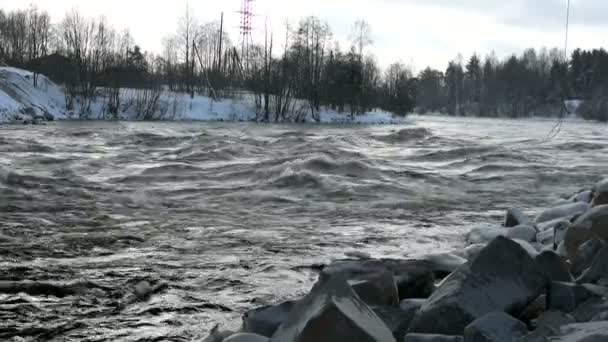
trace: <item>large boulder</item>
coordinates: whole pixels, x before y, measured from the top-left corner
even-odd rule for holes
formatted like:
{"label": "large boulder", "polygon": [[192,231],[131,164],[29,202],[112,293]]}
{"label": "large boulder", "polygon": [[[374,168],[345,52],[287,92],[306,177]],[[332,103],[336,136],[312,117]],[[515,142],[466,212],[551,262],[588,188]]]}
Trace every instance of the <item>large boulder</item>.
{"label": "large boulder", "polygon": [[561,205],[547,210],[542,213],[535,219],[535,223],[539,224],[542,223],[565,217],[569,217],[578,214],[586,212],[590,206],[588,203],[580,202],[575,202]]}
{"label": "large boulder", "polygon": [[513,239],[518,239],[529,242],[533,242],[536,241],[537,232],[535,228],[529,225],[521,225],[508,229],[506,233],[506,237]]}
{"label": "large boulder", "polygon": [[575,258],[580,246],[592,239],[593,239],[593,233],[588,229],[579,225],[573,224],[567,230],[565,234],[563,244],[565,248],[566,253],[569,259],[572,260]]}
{"label": "large boulder", "polygon": [[320,281],[322,282],[335,276],[339,276],[349,280],[365,279],[371,275],[383,274],[388,271],[392,273],[397,286],[399,299],[412,298],[425,298],[429,296],[434,289],[435,276],[433,270],[433,265],[429,262],[422,260],[369,259],[371,260],[344,260],[335,262],[322,269],[320,276]]}
{"label": "large boulder", "polygon": [[434,334],[416,334],[415,333],[406,335],[404,342],[464,342],[464,337],[462,336],[438,335]]}
{"label": "large boulder", "polygon": [[323,342],[346,341],[377,342],[396,342],[391,332],[378,316],[357,295],[343,278],[336,276],[323,282],[319,282],[305,298],[296,304],[285,323],[281,325],[271,339],[272,342]]}
{"label": "large boulder", "polygon": [[564,326],[561,330],[561,336],[552,339],[552,342],[601,342],[608,341],[608,321],[602,322],[578,323]]}
{"label": "large boulder", "polygon": [[475,320],[491,312],[501,311],[509,313],[518,314],[530,303],[540,295],[546,285],[545,276],[527,251],[517,243],[507,238],[498,237],[479,253],[476,259],[466,264],[447,278],[443,282],[420,309],[416,315],[410,327],[410,333],[429,333],[453,335],[462,335],[466,326]]}
{"label": "large boulder", "polygon": [[393,306],[397,307],[399,303],[399,296],[393,273],[389,270],[384,271],[367,275],[362,275],[353,279],[348,279],[349,284],[366,304],[374,306]]}
{"label": "large boulder", "polygon": [[414,316],[416,311],[410,310],[404,310],[399,307],[387,306],[381,307],[374,307],[373,310],[376,314],[385,324],[392,333],[394,337],[397,341],[402,341],[408,330],[410,324]]}
{"label": "large boulder", "polygon": [[549,309],[561,311],[568,313],[572,312],[580,305],[591,298],[596,297],[602,297],[606,290],[603,288],[598,286],[594,286],[590,284],[580,284],[564,282],[559,282],[553,281],[549,287],[547,297],[547,304]]}
{"label": "large boulder", "polygon": [[549,250],[543,252],[537,256],[536,255],[535,261],[545,275],[548,281],[557,281],[570,282],[574,280],[568,269],[566,263],[554,252]]}
{"label": "large boulder", "polygon": [[598,252],[589,268],[585,270],[577,280],[578,283],[596,283],[602,280],[608,280],[608,246],[605,246]]}
{"label": "large boulder", "polygon": [[268,337],[272,337],[276,331],[286,320],[291,311],[297,303],[293,301],[289,301],[273,306],[266,306],[249,311],[243,315],[243,322],[242,331],[256,334]]}
{"label": "large boulder", "polygon": [[513,227],[515,227],[521,225],[525,225],[530,223],[530,221],[526,215],[520,209],[516,208],[511,208],[509,209],[508,209],[505,217],[505,221],[504,226],[508,228]]}
{"label": "large boulder", "polygon": [[574,222],[573,226],[590,231],[596,236],[604,241],[608,241],[608,205],[601,205],[595,207],[580,217]]}
{"label": "large boulder", "polygon": [[247,333],[239,333],[229,337],[222,341],[225,342],[269,342],[269,338],[255,334]]}
{"label": "large boulder", "polygon": [[529,333],[525,324],[509,315],[503,312],[492,312],[476,320],[467,326],[464,333],[465,341],[470,342],[489,342],[512,341],[516,341]]}
{"label": "large boulder", "polygon": [[570,259],[571,265],[571,273],[578,276],[591,266],[595,258],[600,251],[604,247],[604,243],[597,239],[592,239],[580,245],[572,259]]}
{"label": "large boulder", "polygon": [[598,183],[594,188],[594,195],[592,203],[593,208],[594,207],[602,205],[608,205],[608,179],[606,179]]}

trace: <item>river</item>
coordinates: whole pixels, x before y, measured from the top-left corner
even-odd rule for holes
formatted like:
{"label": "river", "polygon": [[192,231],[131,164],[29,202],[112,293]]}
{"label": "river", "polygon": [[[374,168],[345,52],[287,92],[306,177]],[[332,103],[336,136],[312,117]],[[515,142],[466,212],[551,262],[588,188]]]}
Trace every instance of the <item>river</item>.
{"label": "river", "polygon": [[[241,314],[249,308],[288,299],[305,293],[316,280],[315,267],[346,255],[366,253],[374,257],[407,257],[462,248],[465,234],[475,223],[500,223],[505,209],[515,205],[532,213],[608,175],[608,126],[591,122],[566,121],[556,139],[545,139],[556,121],[539,119],[511,120],[434,117],[413,117],[409,125],[367,126],[268,125],[244,123],[152,123],[60,122],[39,126],[0,126],[0,283],[28,281],[70,285],[76,292],[57,297],[33,293],[0,293],[0,340],[29,341],[194,341],[203,337],[215,323],[236,328]],[[152,297],[130,302],[126,300],[139,282],[144,281],[161,287]]]}

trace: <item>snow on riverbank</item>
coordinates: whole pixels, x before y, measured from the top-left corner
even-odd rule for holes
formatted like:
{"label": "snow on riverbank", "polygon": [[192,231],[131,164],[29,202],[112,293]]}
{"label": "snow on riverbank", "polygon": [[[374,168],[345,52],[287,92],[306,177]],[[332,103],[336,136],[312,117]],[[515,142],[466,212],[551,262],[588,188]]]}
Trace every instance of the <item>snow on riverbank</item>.
{"label": "snow on riverbank", "polygon": [[[66,110],[64,89],[44,76],[40,74],[37,87],[33,87],[33,74],[25,70],[9,67],[0,67],[0,123],[30,121],[43,118],[60,120],[81,118],[77,111]],[[187,94],[168,91],[163,91],[158,100],[157,109],[147,118],[158,120],[205,121],[256,121],[256,110],[252,97],[246,94],[234,99],[222,99],[215,101],[208,97],[197,95],[192,98]],[[351,118],[348,113],[340,113],[330,110],[322,110],[320,117],[320,123],[349,124],[353,123],[362,124],[395,124],[405,122],[404,118],[396,118],[390,113],[379,111],[374,111]],[[121,89],[121,105],[118,117],[123,120],[137,120],[142,118],[142,102],[146,94],[146,90],[130,89]],[[91,103],[90,112],[84,118],[97,120],[106,118],[111,116],[105,114],[105,100],[104,96],[99,96]],[[309,114],[306,122],[314,122]],[[103,88],[98,91],[103,94]]]}

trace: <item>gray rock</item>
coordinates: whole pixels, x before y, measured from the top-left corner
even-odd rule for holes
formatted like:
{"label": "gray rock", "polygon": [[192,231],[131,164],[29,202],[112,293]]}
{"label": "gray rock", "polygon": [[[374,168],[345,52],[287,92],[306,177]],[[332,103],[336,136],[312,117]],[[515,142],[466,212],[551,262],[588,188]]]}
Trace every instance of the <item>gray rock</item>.
{"label": "gray rock", "polygon": [[559,244],[565,240],[565,236],[571,224],[566,222],[562,222],[558,224],[553,228],[554,235],[554,239],[553,240],[554,246],[558,246]]}
{"label": "gray rock", "polygon": [[484,244],[481,243],[477,244],[470,245],[466,247],[461,251],[459,252],[457,251],[454,253],[462,257],[467,260],[472,260],[476,258],[479,254],[487,245],[488,244]]}
{"label": "gray rock", "polygon": [[536,239],[537,232],[535,228],[529,225],[521,225],[508,229],[506,237],[513,239],[518,239],[529,242],[534,242]]}
{"label": "gray rock", "polygon": [[443,253],[439,254],[433,254],[425,256],[423,260],[428,261],[431,265],[432,269],[437,276],[442,278],[448,275],[456,270],[467,262],[467,259],[452,253]]}
{"label": "gray rock", "polygon": [[487,224],[481,224],[472,228],[466,236],[467,245],[486,244],[490,242],[499,236],[505,236],[508,231],[503,227],[497,225]]}
{"label": "gray rock", "polygon": [[413,313],[415,314],[425,303],[428,299],[403,299],[405,300],[401,301],[400,306],[401,310]]}
{"label": "gray rock", "polygon": [[391,332],[382,321],[357,295],[347,283],[345,279],[335,275],[326,281],[318,283],[302,301],[298,302],[289,315],[287,321],[282,324],[271,339],[272,342],[329,342],[340,341],[383,342],[394,342],[395,340]]}
{"label": "gray rock", "polygon": [[590,205],[587,203],[578,202],[576,203],[570,203],[561,205],[547,210],[542,213],[535,219],[535,223],[539,224],[540,223],[546,222],[560,218],[572,216],[579,213],[584,213],[589,209]]}
{"label": "gray rock", "polygon": [[575,258],[580,246],[593,238],[592,232],[588,229],[575,224],[572,224],[567,230],[565,234],[563,243],[568,257],[571,260]]}
{"label": "gray rock", "polygon": [[590,210],[575,221],[573,225],[581,229],[585,229],[590,231],[596,236],[604,241],[608,241],[608,205],[599,205]]}
{"label": "gray rock", "polygon": [[561,336],[551,340],[554,342],[603,342],[608,341],[608,322],[594,322],[590,323],[577,323],[564,326],[561,330]]}
{"label": "gray rock", "polygon": [[540,252],[542,248],[543,247],[539,247],[540,245],[519,239],[513,239],[511,240],[515,242],[518,244],[533,258],[535,258]]}
{"label": "gray rock", "polygon": [[535,258],[536,263],[537,263],[542,271],[545,275],[548,281],[554,281],[571,282],[574,280],[562,258],[552,251],[544,251]]}
{"label": "gray rock", "polygon": [[477,258],[463,266],[447,278],[420,309],[416,315],[410,327],[410,333],[432,333],[452,335],[462,335],[466,326],[475,320],[491,312],[501,311],[518,314],[531,302],[539,296],[545,287],[546,282],[543,274],[528,252],[517,243],[507,238],[498,237],[479,253]]}
{"label": "gray rock", "polygon": [[554,228],[553,228],[538,232],[536,235],[536,240],[537,242],[542,244],[545,246],[549,246],[554,247],[555,236],[555,232]]}
{"label": "gray rock", "polygon": [[593,322],[604,321],[608,321],[608,311],[604,311],[594,316],[590,321]]}
{"label": "gray rock", "polygon": [[561,327],[570,324],[577,322],[573,316],[563,312],[554,310],[551,310],[544,313],[537,319],[536,324],[536,331],[545,336],[555,336],[559,334]]}
{"label": "gray rock", "polygon": [[582,244],[581,244],[574,256],[571,260],[571,272],[575,275],[579,275],[583,272],[590,267],[600,250],[604,247],[604,243],[597,239],[592,239]]}
{"label": "gray rock", "polygon": [[593,191],[589,190],[585,190],[575,195],[569,199],[573,202],[576,202],[591,203],[593,199]]}
{"label": "gray rock", "polygon": [[600,250],[594,258],[592,263],[590,267],[584,271],[580,277],[577,280],[578,283],[596,283],[603,278],[608,278],[608,246],[605,246]]}
{"label": "gray rock", "polygon": [[252,333],[268,337],[272,337],[278,328],[287,320],[288,316],[297,303],[293,301],[288,301],[275,306],[267,306],[248,311],[243,317],[243,324],[242,331]]}
{"label": "gray rock", "polygon": [[435,334],[417,334],[407,334],[404,340],[406,342],[464,342],[464,337],[462,336],[437,335]]}
{"label": "gray rock", "polygon": [[490,342],[511,341],[515,341],[527,335],[529,332],[525,324],[509,315],[503,312],[492,312],[476,320],[466,327],[464,334],[465,341],[470,342]]}
{"label": "gray rock", "polygon": [[425,298],[429,296],[434,289],[435,278],[431,263],[422,260],[369,259],[371,260],[344,260],[335,262],[325,267],[321,272],[320,277],[320,282],[335,276],[339,276],[349,280],[354,279],[361,279],[373,274],[381,274],[387,271],[392,272],[397,286],[399,299],[412,298]]}
{"label": "gray rock", "polygon": [[570,218],[560,218],[546,222],[538,224],[537,225],[538,231],[541,232],[549,230],[554,228],[559,225],[568,225],[571,223],[569,219]]}
{"label": "gray rock", "polygon": [[602,205],[608,205],[608,179],[605,179],[597,184],[594,188],[594,196],[592,202],[592,206],[594,207]]}
{"label": "gray rock", "polygon": [[582,304],[572,313],[577,322],[589,322],[595,317],[603,312],[608,311],[608,301],[604,298],[597,297],[593,297]]}
{"label": "gray rock", "polygon": [[389,270],[385,270],[385,271],[367,275],[359,275],[357,278],[348,280],[349,285],[353,288],[360,298],[367,304],[373,306],[398,306],[399,302],[399,297],[393,273]]}
{"label": "gray rock", "polygon": [[211,330],[209,334],[210,335],[201,341],[204,342],[223,342],[225,339],[234,334],[234,332],[230,331],[223,331],[219,329],[219,324],[216,324]]}
{"label": "gray rock", "polygon": [[233,335],[224,340],[223,342],[270,342],[269,338],[255,334],[247,333],[240,333]]}
{"label": "gray rock", "polygon": [[539,316],[547,310],[547,299],[546,301],[547,296],[544,294],[541,295],[526,307],[522,313],[517,317],[519,319],[527,324],[534,320],[538,319]]}
{"label": "gray rock", "polygon": [[527,217],[520,209],[516,208],[512,208],[508,209],[506,214],[504,226],[509,228],[511,227],[515,227],[521,225],[525,225],[530,223],[530,221]]}
{"label": "gray rock", "polygon": [[376,307],[372,309],[376,314],[385,324],[392,333],[394,337],[397,341],[402,341],[406,334],[408,330],[410,324],[416,312],[412,310],[402,310],[400,307],[385,306],[381,307]]}
{"label": "gray rock", "polygon": [[564,282],[559,282],[553,281],[550,285],[548,290],[547,301],[548,308],[552,310],[562,311],[568,313],[572,312],[581,304],[593,297],[601,297],[606,291],[604,288],[587,284],[580,284]]}

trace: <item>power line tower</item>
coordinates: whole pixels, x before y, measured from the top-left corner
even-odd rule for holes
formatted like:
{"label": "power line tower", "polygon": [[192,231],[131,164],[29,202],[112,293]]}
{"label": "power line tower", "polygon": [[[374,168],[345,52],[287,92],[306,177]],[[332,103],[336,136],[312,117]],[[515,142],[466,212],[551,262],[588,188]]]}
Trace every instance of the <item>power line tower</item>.
{"label": "power line tower", "polygon": [[253,0],[241,0],[241,8],[239,12],[241,15],[240,25],[241,51],[241,56],[244,61],[244,65],[245,69],[248,69],[249,59],[249,49],[252,42],[253,20],[254,15],[253,10]]}

